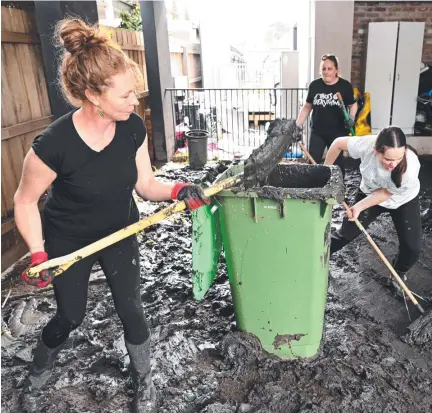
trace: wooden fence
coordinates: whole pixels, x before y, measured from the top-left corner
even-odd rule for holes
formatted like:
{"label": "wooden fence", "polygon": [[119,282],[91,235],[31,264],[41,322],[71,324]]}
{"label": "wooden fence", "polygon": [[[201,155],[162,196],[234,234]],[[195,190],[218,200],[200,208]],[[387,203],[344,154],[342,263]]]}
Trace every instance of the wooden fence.
{"label": "wooden fence", "polygon": [[1,140],[1,184],[2,198],[1,202],[2,222],[2,271],[14,262],[18,258],[26,252],[26,247],[16,231],[13,215],[13,197],[19,183],[24,158],[35,136],[46,128],[52,121],[51,111],[44,72],[40,41],[36,28],[36,22],[32,13],[16,9],[2,7],[1,19],[2,23],[2,42],[1,46],[2,64],[1,117],[2,121]]}
{"label": "wooden fence", "polygon": [[[26,248],[16,229],[13,217],[13,197],[19,183],[24,158],[29,149],[34,138],[40,133],[53,121],[44,72],[40,40],[37,30],[34,14],[23,10],[1,7],[2,35],[1,42],[2,64],[1,117],[2,121],[1,138],[1,183],[2,253],[1,272],[26,253]],[[142,68],[147,86],[143,36],[141,32],[135,32],[122,29],[107,28],[111,31],[113,39],[117,41],[125,52]],[[200,85],[195,81],[200,81],[199,56],[196,49],[192,49],[185,57],[172,52],[172,58],[175,63],[181,59],[181,65],[174,63],[173,75],[184,75],[189,70],[193,76],[191,84]],[[147,122],[151,152],[151,124],[147,98],[149,92],[144,92],[140,97],[138,106],[136,110]]]}
{"label": "wooden fence", "polygon": [[2,56],[2,96],[1,109],[2,129],[1,134],[2,154],[1,161],[2,177],[1,181],[2,189],[2,217],[8,216],[13,209],[13,195],[19,183],[24,157],[36,135],[46,128],[52,120],[51,112],[43,66],[41,47],[33,15],[25,11],[2,7],[2,44],[1,48]]}

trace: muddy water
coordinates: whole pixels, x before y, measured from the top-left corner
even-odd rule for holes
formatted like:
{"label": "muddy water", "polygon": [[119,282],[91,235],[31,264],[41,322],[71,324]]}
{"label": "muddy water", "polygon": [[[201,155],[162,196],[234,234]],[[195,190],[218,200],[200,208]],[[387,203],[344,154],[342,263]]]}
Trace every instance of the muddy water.
{"label": "muddy water", "polygon": [[[141,293],[144,308],[152,327],[152,337],[154,381],[159,392],[159,412],[213,412],[320,412],[432,412],[432,351],[430,344],[399,339],[409,322],[403,302],[395,298],[385,284],[386,272],[364,240],[360,238],[342,251],[332,261],[332,275],[329,288],[325,337],[321,353],[312,361],[285,361],[263,354],[257,341],[249,335],[237,331],[224,261],[220,265],[216,282],[202,302],[195,302],[191,297],[191,218],[187,213],[164,221],[150,229],[140,237],[141,265]],[[95,267],[90,287],[87,316],[82,326],[73,333],[65,350],[61,352],[43,402],[42,412],[128,412],[128,401],[132,392],[128,379],[128,358],[125,351],[121,324],[115,312],[110,292],[103,279],[99,268]],[[30,298],[13,298],[29,290],[16,283],[2,314],[2,325],[10,331],[2,336],[2,412],[20,412],[18,397],[41,326],[55,313],[55,302],[51,292],[39,293]],[[423,252],[409,286],[423,294],[431,290],[432,260],[431,256],[432,234],[425,231]],[[397,242],[391,222],[385,215],[371,227],[371,233],[389,257],[396,252]],[[192,172],[187,168],[162,171],[162,179],[203,181],[208,184],[227,167],[222,166],[202,172]],[[422,204],[430,198],[432,169],[430,164],[423,180]],[[356,171],[348,171],[348,198],[352,196],[359,179]],[[139,205],[142,212],[148,214],[160,208],[160,204],[144,202]],[[342,209],[337,207],[333,226],[341,225]],[[410,308],[412,319],[416,316],[415,310]],[[8,290],[2,292],[3,299]]]}

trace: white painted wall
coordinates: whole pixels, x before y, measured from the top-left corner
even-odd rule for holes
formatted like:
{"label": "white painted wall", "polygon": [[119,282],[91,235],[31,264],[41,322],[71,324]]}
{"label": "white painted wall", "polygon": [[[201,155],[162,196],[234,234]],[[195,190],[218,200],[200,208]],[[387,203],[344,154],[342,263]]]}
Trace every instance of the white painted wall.
{"label": "white painted wall", "polygon": [[314,79],[313,73],[314,43],[314,35],[315,25],[314,16],[315,0],[301,0],[296,8],[297,14],[297,25],[298,31],[297,33],[299,57],[299,87],[302,88],[308,87],[309,83]]}
{"label": "white painted wall", "polygon": [[319,77],[319,69],[321,56],[326,53],[330,53],[334,54],[338,57],[341,71],[341,77],[350,80],[351,74],[352,42],[353,32],[354,0],[346,0],[342,1],[334,0],[330,1],[324,0],[315,0],[315,8],[314,12],[315,20],[314,41],[315,45],[314,56],[314,78]]}
{"label": "white painted wall", "polygon": [[430,136],[408,136],[407,139],[408,144],[412,146],[418,153],[420,155],[432,155],[432,140]]}
{"label": "white painted wall", "polygon": [[[299,88],[299,59],[300,55],[299,51],[290,51],[281,53],[281,80],[280,87],[285,88],[292,88],[294,89]],[[298,94],[294,93],[282,93],[281,98],[281,109],[282,117],[288,118],[295,118],[300,108],[298,97]]]}
{"label": "white painted wall", "polygon": [[200,10],[201,63],[203,82],[203,88],[236,87],[235,72],[230,63],[230,30],[222,23],[226,20],[224,17],[227,12],[226,8],[221,6],[219,2],[209,1],[203,1]]}

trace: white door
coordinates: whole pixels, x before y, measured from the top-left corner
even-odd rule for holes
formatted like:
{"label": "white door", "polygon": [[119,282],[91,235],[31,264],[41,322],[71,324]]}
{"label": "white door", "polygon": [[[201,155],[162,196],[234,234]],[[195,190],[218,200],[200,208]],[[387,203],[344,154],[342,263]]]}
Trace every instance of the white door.
{"label": "white door", "polygon": [[413,134],[416,112],[417,100],[422,53],[425,23],[423,22],[400,22],[396,62],[395,86],[393,96],[393,103],[392,124],[399,127],[406,133]]}
{"label": "white door", "polygon": [[391,109],[393,86],[393,79],[395,66],[396,48],[397,42],[398,22],[380,22],[378,23],[369,23],[365,87],[365,91],[370,93],[371,103],[371,122],[372,132],[376,133],[384,127],[389,126],[390,122]]}

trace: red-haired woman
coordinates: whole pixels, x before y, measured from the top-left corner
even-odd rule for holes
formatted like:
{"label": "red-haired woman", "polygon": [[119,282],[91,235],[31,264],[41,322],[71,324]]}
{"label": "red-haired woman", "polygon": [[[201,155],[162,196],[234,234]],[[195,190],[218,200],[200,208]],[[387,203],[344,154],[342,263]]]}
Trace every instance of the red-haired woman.
{"label": "red-haired woman", "polygon": [[[144,199],[158,201],[174,199],[185,200],[191,210],[207,202],[200,186],[179,183],[174,185],[161,183],[154,178],[149,157],[145,123],[133,110],[138,103],[136,92],[142,83],[142,76],[137,65],[122,52],[119,46],[95,27],[91,27],[78,19],[67,19],[59,23],[57,33],[59,42],[65,49],[60,74],[62,90],[71,103],[78,107],[54,122],[34,141],[25,159],[21,181],[15,196],[15,217],[18,228],[30,250],[32,266],[73,252],[138,220],[139,213],[131,192],[135,190]],[[150,331],[143,312],[140,291],[140,259],[137,238],[132,236],[76,263],[60,276],[52,280],[52,274],[47,270],[37,286],[42,287],[52,282],[57,303],[57,312],[43,330],[24,389],[22,401],[25,411],[36,411],[56,357],[69,334],[81,324],[85,317],[89,276],[94,263],[99,262],[106,276],[118,315],[123,325],[126,345],[131,361],[131,371],[135,393],[132,408],[134,412],[153,411],[156,407],[155,389],[152,383],[150,364]],[[45,244],[42,235],[42,224],[37,205],[40,196],[51,186],[43,211]]]}

